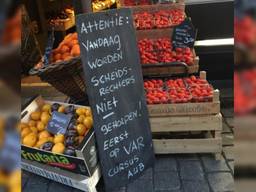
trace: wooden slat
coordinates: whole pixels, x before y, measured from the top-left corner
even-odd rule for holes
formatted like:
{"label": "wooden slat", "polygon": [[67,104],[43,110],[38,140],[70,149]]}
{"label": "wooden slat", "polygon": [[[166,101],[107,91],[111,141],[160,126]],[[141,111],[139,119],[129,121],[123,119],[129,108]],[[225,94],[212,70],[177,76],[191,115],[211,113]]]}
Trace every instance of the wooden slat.
{"label": "wooden slat", "polygon": [[178,116],[197,115],[211,115],[220,113],[220,103],[218,100],[217,102],[198,103],[194,103],[174,104],[166,104],[152,105],[148,105],[149,116],[152,117],[157,117],[174,116]]}
{"label": "wooden slat", "polygon": [[159,140],[153,139],[154,149],[156,154],[170,154],[189,153],[220,153],[222,149],[221,140],[222,139],[207,138],[209,139],[172,139],[168,140],[164,139]]}
{"label": "wooden slat", "polygon": [[221,113],[216,115],[208,116],[192,116],[172,117],[158,117],[150,118],[151,128],[152,132],[172,132],[193,131],[206,131],[217,130],[221,131],[222,129],[222,117]]}
{"label": "wooden slat", "polygon": [[[170,75],[185,74],[186,72],[184,68],[185,67],[175,66],[159,67],[155,66],[157,67],[144,68],[142,67],[143,74],[149,76],[166,75]],[[188,73],[190,74],[197,73],[199,70],[199,57],[196,57],[195,60],[194,64],[190,66],[188,66]]]}

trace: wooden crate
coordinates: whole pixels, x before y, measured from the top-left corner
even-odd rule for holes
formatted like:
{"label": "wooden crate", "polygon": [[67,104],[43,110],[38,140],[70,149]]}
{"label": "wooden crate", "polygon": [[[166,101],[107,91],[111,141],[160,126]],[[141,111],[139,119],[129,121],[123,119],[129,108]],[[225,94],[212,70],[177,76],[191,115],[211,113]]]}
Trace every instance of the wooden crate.
{"label": "wooden crate", "polygon": [[[190,103],[170,104],[149,105],[148,106],[149,116],[152,117],[180,116],[193,115],[212,115],[220,113],[220,101],[219,99],[220,95],[219,90],[215,90],[214,93],[212,102],[198,103]],[[206,80],[206,72],[201,70],[200,74],[200,78]]]}
{"label": "wooden crate", "polygon": [[[217,160],[221,157],[222,147],[222,116],[220,112],[219,90],[214,90],[213,102],[197,103],[171,104],[148,105],[149,116],[150,116],[151,129],[153,136],[154,149],[156,154],[195,153],[214,153]],[[206,79],[207,75],[205,71],[200,71],[200,79]]]}
{"label": "wooden crate", "polygon": [[221,134],[222,130],[222,116],[220,113],[216,115],[190,116],[174,117],[165,116],[167,117],[156,117],[150,118],[152,134],[153,134],[153,139],[154,149],[156,154],[169,154],[192,153],[211,153],[215,154],[216,159],[220,159],[222,150],[222,138]]}
{"label": "wooden crate", "polygon": [[69,18],[61,20],[60,21],[58,24],[59,25],[53,25],[49,24],[48,27],[49,30],[52,30],[53,27],[55,31],[66,31],[71,28],[75,26],[75,16],[70,16]]}
{"label": "wooden crate", "polygon": [[[169,3],[168,5],[171,5],[169,4],[174,5],[179,3],[183,3],[184,5],[185,1],[186,0],[177,0],[173,3]],[[124,0],[118,0],[120,6],[123,7],[127,7],[129,6],[126,6],[124,2],[126,1]],[[146,6],[151,6],[160,5],[158,4],[153,4],[153,1],[154,0],[149,0],[152,4],[152,5],[143,5]],[[135,6],[130,6],[128,7],[130,8],[134,8],[144,6],[142,5],[137,5]],[[133,0],[136,1],[140,1],[138,0]],[[163,4],[161,5],[165,5],[167,4]]]}

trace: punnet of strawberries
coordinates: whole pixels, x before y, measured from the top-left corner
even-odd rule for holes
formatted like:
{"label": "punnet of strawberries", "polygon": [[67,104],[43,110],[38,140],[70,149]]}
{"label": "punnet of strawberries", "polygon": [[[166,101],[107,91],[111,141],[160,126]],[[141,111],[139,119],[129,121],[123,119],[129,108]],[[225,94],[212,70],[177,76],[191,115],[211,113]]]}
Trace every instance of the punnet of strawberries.
{"label": "punnet of strawberries", "polygon": [[144,81],[144,87],[146,95],[147,104],[151,105],[156,104],[162,104],[181,103],[204,102],[209,102],[213,101],[213,94],[214,90],[212,86],[205,80],[195,76],[191,76],[187,78],[163,79],[165,80],[159,79],[152,79]]}

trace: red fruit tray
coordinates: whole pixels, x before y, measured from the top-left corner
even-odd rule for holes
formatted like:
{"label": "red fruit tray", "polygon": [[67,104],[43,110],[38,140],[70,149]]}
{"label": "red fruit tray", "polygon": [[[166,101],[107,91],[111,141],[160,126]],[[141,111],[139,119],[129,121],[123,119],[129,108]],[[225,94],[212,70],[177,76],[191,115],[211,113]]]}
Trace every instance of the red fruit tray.
{"label": "red fruit tray", "polygon": [[[168,94],[169,99],[168,102],[170,104],[163,104],[163,102],[157,103],[152,102],[154,103],[148,105],[149,116],[152,117],[178,116],[191,115],[209,115],[216,114],[220,113],[220,109],[219,90],[214,90],[209,84],[205,85],[198,85],[201,86],[205,86],[212,89],[212,95],[202,95],[202,97],[198,97],[197,95],[193,95],[189,89],[190,89],[187,84],[185,90],[189,90],[191,95],[187,94],[188,95],[183,97],[179,96],[179,97],[175,96],[173,97]],[[171,91],[176,89],[176,95],[179,95],[179,88],[174,88],[170,89],[170,88],[166,90],[169,93],[174,93],[170,95],[175,95],[174,91]],[[200,78],[206,80],[206,72],[201,70],[200,74]]]}

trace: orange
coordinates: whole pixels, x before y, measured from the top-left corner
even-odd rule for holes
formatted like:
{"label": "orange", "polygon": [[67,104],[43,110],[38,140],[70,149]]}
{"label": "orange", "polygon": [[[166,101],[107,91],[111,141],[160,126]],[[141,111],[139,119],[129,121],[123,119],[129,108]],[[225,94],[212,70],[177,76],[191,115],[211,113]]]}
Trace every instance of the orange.
{"label": "orange", "polygon": [[67,35],[66,35],[63,41],[66,41],[71,39],[73,34],[71,33]]}
{"label": "orange", "polygon": [[84,114],[84,112],[83,108],[77,108],[76,110],[76,114],[80,116],[80,115]]}
{"label": "orange", "polygon": [[44,130],[45,128],[45,124],[43,122],[39,121],[38,123],[37,121],[37,128],[39,132]]}
{"label": "orange", "polygon": [[65,112],[65,106],[62,105],[58,108],[58,112],[63,113]]}
{"label": "orange", "polygon": [[45,125],[48,124],[48,123],[51,118],[51,116],[47,113],[49,112],[43,112],[41,116],[41,120]]}
{"label": "orange", "polygon": [[44,112],[48,112],[48,114],[51,110],[51,105],[49,104],[45,104],[44,106],[43,104],[42,111]]}
{"label": "orange", "polygon": [[62,45],[60,49],[60,52],[63,54],[67,52],[70,52],[70,48],[66,45]]}
{"label": "orange", "polygon": [[38,132],[38,131],[36,127],[30,127],[30,129],[33,133],[37,134]]}
{"label": "orange", "polygon": [[84,115],[80,115],[77,120],[78,123],[83,123],[83,121],[84,121],[86,117]]}
{"label": "orange", "polygon": [[32,127],[36,126],[36,121],[32,120],[31,119],[28,123],[29,126]]}
{"label": "orange", "polygon": [[40,120],[41,112],[37,111],[36,112],[32,112],[30,116],[31,119],[36,121]]}
{"label": "orange", "polygon": [[79,135],[80,136],[84,136],[87,130],[87,128],[82,124],[78,124],[76,128]]}
{"label": "orange", "polygon": [[54,55],[53,58],[55,61],[61,59],[61,55],[62,54],[58,53]]}
{"label": "orange", "polygon": [[60,143],[64,143],[65,137],[64,135],[60,134],[56,135],[55,134],[54,141],[55,144]]}
{"label": "orange", "polygon": [[75,31],[75,33],[73,33],[71,38],[73,39],[71,40],[77,40],[78,39],[78,35]]}
{"label": "orange", "polygon": [[29,126],[27,123],[20,122],[22,123],[19,124],[20,130],[21,130]]}
{"label": "orange", "polygon": [[50,133],[49,132],[45,130],[45,131],[40,132],[38,136],[39,140],[44,138],[48,138],[51,137]]}
{"label": "orange", "polygon": [[29,134],[31,133],[31,129],[27,127],[28,128],[24,128],[21,133],[21,138],[23,138]]}
{"label": "orange", "polygon": [[64,61],[68,61],[72,59],[73,57],[69,55],[67,57],[66,55],[63,59]]}
{"label": "orange", "polygon": [[80,56],[80,46],[77,44],[73,46],[71,52],[71,54],[73,57]]}
{"label": "orange", "polygon": [[58,143],[54,145],[52,149],[52,152],[55,153],[63,154],[65,150],[65,147],[63,143]]}
{"label": "orange", "polygon": [[83,122],[83,123],[87,129],[91,129],[93,125],[93,121],[92,117],[89,116],[85,118]]}
{"label": "orange", "polygon": [[24,137],[23,142],[24,145],[31,147],[35,146],[36,142],[37,142],[37,138],[36,134],[32,133],[30,133],[30,134]]}
{"label": "orange", "polygon": [[92,116],[92,113],[90,108],[88,108],[87,110],[86,108],[85,115],[88,116]]}

